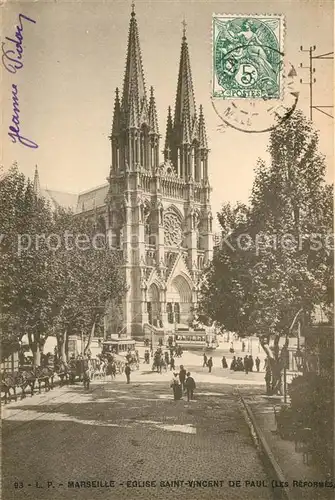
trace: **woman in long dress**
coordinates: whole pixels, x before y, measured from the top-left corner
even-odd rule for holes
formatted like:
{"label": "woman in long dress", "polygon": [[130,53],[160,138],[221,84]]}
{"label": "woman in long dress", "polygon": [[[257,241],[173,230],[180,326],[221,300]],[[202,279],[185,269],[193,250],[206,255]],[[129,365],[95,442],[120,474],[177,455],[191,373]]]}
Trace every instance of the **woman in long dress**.
{"label": "woman in long dress", "polygon": [[179,379],[179,377],[177,373],[174,373],[173,376],[170,387],[172,388],[173,392],[174,400],[180,400],[182,396],[182,390],[181,385]]}

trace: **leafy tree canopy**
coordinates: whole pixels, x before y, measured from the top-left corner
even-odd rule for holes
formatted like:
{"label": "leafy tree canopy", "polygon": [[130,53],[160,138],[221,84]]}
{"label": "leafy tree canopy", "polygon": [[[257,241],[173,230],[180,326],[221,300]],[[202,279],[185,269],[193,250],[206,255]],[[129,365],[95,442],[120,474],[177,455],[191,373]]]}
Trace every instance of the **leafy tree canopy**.
{"label": "leafy tree canopy", "polygon": [[218,217],[222,230],[222,240],[219,248],[215,251],[213,260],[204,273],[201,288],[200,313],[216,321],[226,329],[237,332],[241,335],[254,334],[267,336],[287,334],[295,314],[302,308],[308,321],[315,305],[330,306],[333,302],[333,226],[333,187],[325,184],[325,165],[323,156],[318,152],[318,136],[301,112],[297,111],[291,118],[271,132],[269,147],[271,161],[268,166],[260,159],[255,170],[255,176],[249,205],[238,204],[234,206],[225,203]]}
{"label": "leafy tree canopy", "polygon": [[11,346],[15,348],[24,335],[28,336],[30,347],[34,354],[39,353],[49,333],[53,332],[62,337],[63,333],[87,332],[92,329],[93,324],[100,321],[104,314],[107,301],[113,300],[120,301],[126,288],[120,270],[121,263],[116,254],[109,249],[104,237],[96,237],[95,222],[74,215],[71,211],[59,209],[54,213],[44,198],[35,195],[31,182],[22,175],[15,164],[6,175],[1,177],[0,188],[0,234],[2,235],[0,260],[1,268],[0,295],[1,305],[0,326],[2,345],[6,347],[4,355],[9,354]]}

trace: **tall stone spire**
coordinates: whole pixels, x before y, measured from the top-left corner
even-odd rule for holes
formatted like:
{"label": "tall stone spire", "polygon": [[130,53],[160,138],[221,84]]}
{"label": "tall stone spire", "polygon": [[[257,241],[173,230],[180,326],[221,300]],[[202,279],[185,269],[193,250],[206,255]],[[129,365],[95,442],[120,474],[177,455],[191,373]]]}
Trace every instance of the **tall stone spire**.
{"label": "tall stone spire", "polygon": [[120,89],[116,88],[115,99],[114,108],[114,112],[112,130],[112,135],[115,136],[120,134],[121,130],[122,119],[121,115],[121,111],[119,95],[119,90]]}
{"label": "tall stone spire", "polygon": [[169,105],[168,110],[168,112],[166,130],[166,135],[164,153],[164,160],[171,160],[171,152],[173,145],[173,125],[171,112],[171,108]]}
{"label": "tall stone spire", "polygon": [[159,135],[158,123],[156,105],[154,95],[154,90],[152,86],[151,85],[150,89],[149,112],[148,110],[149,120],[149,125],[150,133]]}
{"label": "tall stone spire", "polygon": [[202,105],[200,105],[199,116],[199,148],[205,150],[209,149],[208,148],[207,137],[206,131],[205,122]]}
{"label": "tall stone spire", "polygon": [[196,108],[188,45],[186,37],[186,24],[183,20],[183,32],[178,77],[177,89],[173,125],[171,120],[170,111],[168,116],[164,154],[165,159],[171,159],[178,176],[186,180],[194,180],[199,183],[207,174],[207,159],[208,154],[206,134],[204,118],[202,108],[200,108],[200,115],[198,120]]}
{"label": "tall stone spire", "polygon": [[111,172],[118,173],[128,171],[137,171],[141,167],[148,170],[157,168],[159,161],[159,136],[157,114],[153,91],[151,88],[149,106],[146,94],[144,75],[137,22],[133,3],[129,29],[125,71],[121,101],[117,91],[114,108],[114,117],[111,137],[112,147],[112,161]]}
{"label": "tall stone spire", "polygon": [[35,169],[33,185],[33,190],[36,196],[40,196],[41,192],[39,176],[38,168],[36,164]]}
{"label": "tall stone spire", "polygon": [[126,123],[128,124],[130,107],[131,100],[134,99],[133,103],[138,120],[143,105],[143,101],[146,101],[146,97],[145,84],[139,38],[136,16],[133,4],[132,8],[128,39],[125,74],[124,78],[122,98],[122,109],[125,114]]}
{"label": "tall stone spire", "polygon": [[192,131],[193,127],[193,123],[196,117],[196,110],[190,61],[188,46],[186,36],[186,24],[184,20],[183,25],[183,33],[180,58],[178,79],[174,118],[174,125],[177,142],[182,141],[182,137],[186,130]]}

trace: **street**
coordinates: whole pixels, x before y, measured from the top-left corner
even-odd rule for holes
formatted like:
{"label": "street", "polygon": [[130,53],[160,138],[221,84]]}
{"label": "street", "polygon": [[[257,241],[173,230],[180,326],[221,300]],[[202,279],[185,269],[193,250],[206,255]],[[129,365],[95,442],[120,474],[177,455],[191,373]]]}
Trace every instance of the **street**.
{"label": "street", "polygon": [[[12,402],[5,407],[3,426],[3,500],[20,499],[82,499],[97,500],[106,498],[125,499],[163,499],[168,495],[184,499],[272,499],[271,491],[267,486],[267,477],[254,444],[239,401],[238,390],[250,395],[259,393],[263,374],[250,374],[254,381],[243,373],[234,373],[229,380],[229,370],[221,370],[217,359],[212,375],[199,365],[200,356],[187,353],[176,361],[176,368],[183,364],[192,372],[197,384],[194,401],[187,403],[185,395],[182,401],[174,401],[170,387],[171,372],[159,374],[150,372],[150,366],[141,364],[140,371],[131,373],[131,382],[128,386],[124,375],[118,375],[116,380],[97,380],[86,393],[81,384],[64,388],[56,388],[48,393],[37,394],[17,402]],[[255,487],[253,481],[259,481],[259,487]]]}

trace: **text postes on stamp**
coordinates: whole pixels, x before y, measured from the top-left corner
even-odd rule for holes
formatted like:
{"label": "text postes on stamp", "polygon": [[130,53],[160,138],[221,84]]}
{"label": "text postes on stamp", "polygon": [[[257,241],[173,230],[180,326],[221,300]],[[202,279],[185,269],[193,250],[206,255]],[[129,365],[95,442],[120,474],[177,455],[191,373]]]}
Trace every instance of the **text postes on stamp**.
{"label": "text postes on stamp", "polygon": [[213,14],[212,47],[213,52],[212,63],[212,97],[224,99],[280,99],[282,90],[283,48],[284,22],[283,15],[223,15]]}

